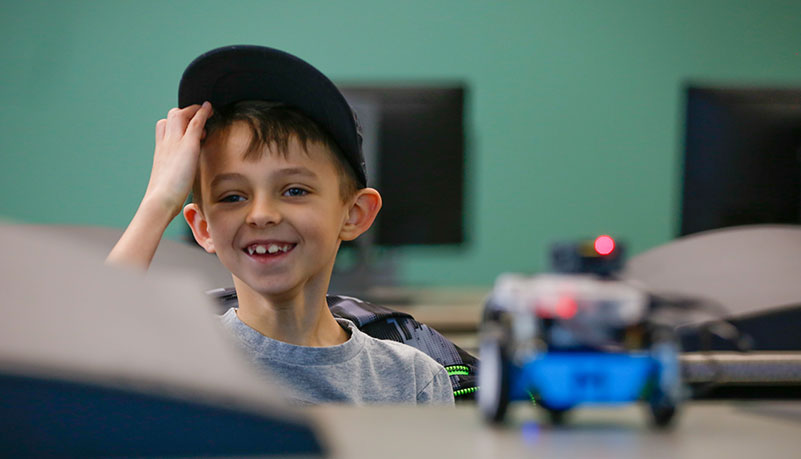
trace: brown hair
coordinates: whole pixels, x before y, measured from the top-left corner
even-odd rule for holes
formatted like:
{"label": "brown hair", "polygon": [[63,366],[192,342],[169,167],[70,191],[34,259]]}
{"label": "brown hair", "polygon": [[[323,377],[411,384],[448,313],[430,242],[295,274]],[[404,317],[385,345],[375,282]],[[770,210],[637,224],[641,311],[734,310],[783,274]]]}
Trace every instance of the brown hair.
{"label": "brown hair", "polygon": [[[206,139],[224,132],[236,122],[243,122],[247,124],[252,134],[250,143],[244,155],[244,159],[259,159],[268,145],[274,145],[279,153],[286,156],[290,139],[294,137],[302,144],[305,150],[310,142],[323,144],[330,152],[340,181],[340,196],[343,201],[349,200],[359,188],[355,172],[345,160],[339,148],[329,135],[313,121],[296,109],[285,105],[264,101],[243,101],[214,109],[214,115],[205,123]],[[199,173],[195,177],[192,192],[192,201],[202,206]]]}

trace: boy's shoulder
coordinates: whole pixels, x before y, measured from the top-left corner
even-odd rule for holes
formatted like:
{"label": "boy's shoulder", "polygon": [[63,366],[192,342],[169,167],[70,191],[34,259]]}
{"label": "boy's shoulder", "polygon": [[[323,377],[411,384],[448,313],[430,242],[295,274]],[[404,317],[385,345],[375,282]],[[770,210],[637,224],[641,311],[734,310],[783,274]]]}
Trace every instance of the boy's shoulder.
{"label": "boy's shoulder", "polygon": [[372,337],[384,341],[402,343],[421,351],[443,367],[450,377],[454,392],[461,399],[473,399],[477,386],[477,373],[479,362],[477,358],[453,343],[436,330],[416,320],[410,314],[348,296],[329,295],[327,299],[329,307],[334,316],[338,318],[346,318],[354,322],[359,329]]}
{"label": "boy's shoulder", "polygon": [[369,362],[364,366],[381,375],[380,380],[387,385],[386,391],[397,390],[399,385],[408,384],[412,390],[417,403],[442,403],[451,404],[454,400],[453,390],[448,373],[442,365],[420,350],[400,342],[372,337],[359,330],[354,323],[347,319],[337,318],[338,322],[350,331],[353,339],[361,345],[363,355],[358,358],[364,362]]}
{"label": "boy's shoulder", "polygon": [[339,324],[350,331],[351,335],[356,335],[364,351],[380,358],[386,360],[386,364],[393,364],[399,366],[412,366],[416,372],[428,372],[433,375],[442,372],[447,375],[445,368],[431,357],[422,351],[413,347],[394,340],[381,339],[368,335],[361,330],[350,320],[345,318],[337,317],[336,319]]}

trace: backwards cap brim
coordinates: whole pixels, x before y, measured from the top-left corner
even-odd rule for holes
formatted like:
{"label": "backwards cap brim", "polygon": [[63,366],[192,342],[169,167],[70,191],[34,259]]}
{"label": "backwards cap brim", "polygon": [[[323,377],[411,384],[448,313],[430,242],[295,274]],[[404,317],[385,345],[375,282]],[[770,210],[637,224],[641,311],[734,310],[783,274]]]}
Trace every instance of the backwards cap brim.
{"label": "backwards cap brim", "polygon": [[268,47],[248,45],[236,45],[214,49],[196,58],[186,69],[179,84],[178,106],[182,108],[208,101],[214,106],[222,106],[245,100],[261,100],[279,102],[298,109],[328,132],[339,147],[348,163],[352,167],[361,186],[366,186],[366,170],[361,145],[360,128],[351,108],[342,94],[328,78],[310,64],[288,53]]}

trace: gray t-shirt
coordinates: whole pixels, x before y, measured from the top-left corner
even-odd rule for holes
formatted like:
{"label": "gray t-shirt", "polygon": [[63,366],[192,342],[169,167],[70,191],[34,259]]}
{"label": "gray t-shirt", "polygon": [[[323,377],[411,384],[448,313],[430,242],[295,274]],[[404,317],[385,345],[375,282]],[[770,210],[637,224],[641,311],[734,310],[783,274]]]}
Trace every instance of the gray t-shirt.
{"label": "gray t-shirt", "polygon": [[337,318],[338,323],[351,334],[350,338],[343,344],[327,347],[310,347],[293,345],[268,338],[239,320],[235,310],[231,308],[221,317],[223,325],[231,332],[253,363],[270,377],[284,387],[290,399],[301,404],[316,404],[330,402],[339,402],[357,404],[376,404],[415,403],[454,404],[453,390],[446,370],[429,356],[410,346],[393,341],[376,339],[362,332],[351,322],[345,319]]}

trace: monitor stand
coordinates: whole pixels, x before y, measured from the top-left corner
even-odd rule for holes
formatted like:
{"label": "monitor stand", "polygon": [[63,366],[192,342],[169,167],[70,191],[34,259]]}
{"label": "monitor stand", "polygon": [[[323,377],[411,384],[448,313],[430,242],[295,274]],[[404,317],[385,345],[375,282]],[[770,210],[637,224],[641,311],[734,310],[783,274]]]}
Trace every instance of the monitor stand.
{"label": "monitor stand", "polygon": [[414,297],[408,290],[401,287],[398,278],[399,254],[392,249],[380,249],[371,242],[370,238],[358,238],[352,246],[341,248],[333,271],[329,288],[329,294],[351,296],[378,305],[388,306],[397,305],[406,305],[414,303]]}

